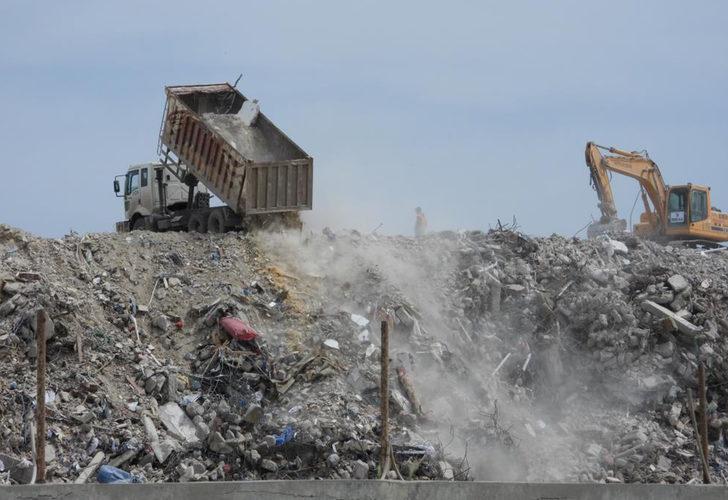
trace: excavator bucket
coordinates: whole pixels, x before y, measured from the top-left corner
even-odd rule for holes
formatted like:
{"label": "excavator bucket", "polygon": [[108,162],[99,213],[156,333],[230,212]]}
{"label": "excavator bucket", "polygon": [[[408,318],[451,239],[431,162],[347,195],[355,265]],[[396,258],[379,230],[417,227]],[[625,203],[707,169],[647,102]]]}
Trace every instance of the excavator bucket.
{"label": "excavator bucket", "polygon": [[587,231],[587,235],[589,239],[605,234],[624,233],[627,229],[627,222],[623,219],[611,219],[613,220],[602,222],[595,222],[588,226]]}

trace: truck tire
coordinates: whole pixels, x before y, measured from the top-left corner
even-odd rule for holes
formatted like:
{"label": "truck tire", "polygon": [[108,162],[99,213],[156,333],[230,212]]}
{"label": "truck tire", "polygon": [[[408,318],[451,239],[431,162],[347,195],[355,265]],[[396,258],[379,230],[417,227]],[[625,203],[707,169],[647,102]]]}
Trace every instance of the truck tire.
{"label": "truck tire", "polygon": [[225,224],[225,219],[224,215],[221,210],[212,210],[209,215],[207,222],[207,226],[208,232],[213,233],[223,233],[226,231]]}
{"label": "truck tire", "polygon": [[132,220],[130,228],[131,231],[143,230],[147,230],[149,229],[146,218],[142,216],[138,216]]}
{"label": "truck tire", "polygon": [[207,220],[204,214],[199,213],[191,214],[188,224],[188,232],[207,233]]}

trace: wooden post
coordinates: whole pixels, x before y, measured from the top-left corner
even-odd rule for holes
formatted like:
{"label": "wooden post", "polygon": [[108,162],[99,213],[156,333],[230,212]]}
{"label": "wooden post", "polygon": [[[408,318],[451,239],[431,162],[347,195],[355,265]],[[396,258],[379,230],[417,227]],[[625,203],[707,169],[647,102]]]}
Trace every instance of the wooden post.
{"label": "wooden post", "polygon": [[703,482],[710,485],[709,467],[705,456],[703,453],[703,449],[701,444],[701,440],[695,415],[695,408],[692,395],[692,391],[689,387],[687,390],[689,412],[695,438],[697,451],[701,461],[703,472]]}
{"label": "wooden post", "polygon": [[36,483],[45,483],[46,461],[45,453],[46,443],[46,409],[45,404],[46,382],[46,310],[40,309],[37,314],[36,321],[37,365],[37,381],[36,414],[37,430],[36,439]]}
{"label": "wooden post", "polygon": [[389,452],[388,427],[389,411],[389,330],[387,321],[381,321],[381,350],[380,365],[381,369],[380,380],[380,405],[381,423],[380,446],[380,465],[383,470],[388,460]]}
{"label": "wooden post", "polygon": [[698,368],[699,395],[701,411],[700,428],[701,444],[706,463],[710,462],[709,461],[708,437],[707,412],[707,401],[704,364],[700,362]]}

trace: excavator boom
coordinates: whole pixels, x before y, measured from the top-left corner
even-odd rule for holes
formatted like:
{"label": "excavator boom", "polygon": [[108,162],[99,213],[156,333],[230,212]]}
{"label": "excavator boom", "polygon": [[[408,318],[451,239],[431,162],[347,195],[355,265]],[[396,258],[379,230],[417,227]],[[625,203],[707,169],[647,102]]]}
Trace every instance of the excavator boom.
{"label": "excavator boom", "polygon": [[599,201],[599,207],[602,213],[602,223],[607,223],[617,218],[617,211],[607,169],[602,165],[603,157],[598,147],[593,142],[588,142],[585,153],[586,162],[590,169],[591,179],[591,183],[597,194]]}
{"label": "excavator boom", "polygon": [[[617,229],[625,230],[626,222],[618,218],[609,176],[610,172],[621,174],[636,179],[640,185],[643,193],[643,201],[648,220],[654,221],[649,231],[657,234],[665,222],[664,213],[667,197],[667,189],[658,166],[645,153],[629,152],[615,148],[601,146],[589,141],[586,147],[585,155],[587,164],[590,170],[592,183],[596,191],[600,202],[599,206],[602,213],[601,220],[590,227],[589,236]],[[602,150],[607,151],[610,155],[603,155]]]}

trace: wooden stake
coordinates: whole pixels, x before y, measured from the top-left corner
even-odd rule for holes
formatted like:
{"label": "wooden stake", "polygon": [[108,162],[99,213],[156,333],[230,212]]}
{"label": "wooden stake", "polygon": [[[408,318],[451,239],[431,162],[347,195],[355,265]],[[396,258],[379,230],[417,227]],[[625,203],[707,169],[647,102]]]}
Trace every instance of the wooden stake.
{"label": "wooden stake", "polygon": [[36,408],[36,420],[37,424],[36,435],[36,483],[45,483],[46,461],[45,453],[46,443],[46,409],[45,405],[46,383],[46,314],[45,310],[41,309],[37,312],[36,323],[37,363],[37,385]]}
{"label": "wooden stake", "polygon": [[380,365],[381,369],[380,378],[380,408],[381,422],[380,445],[380,466],[383,472],[389,458],[388,424],[389,416],[389,329],[387,321],[381,321],[381,346]]}
{"label": "wooden stake", "polygon": [[77,330],[76,337],[76,347],[78,359],[79,363],[83,363],[84,359],[83,353],[83,349],[82,334],[78,331]]}
{"label": "wooden stake", "polygon": [[709,462],[708,433],[707,416],[707,401],[704,364],[700,361],[698,368],[699,395],[700,401],[701,413],[700,426],[701,444],[706,463]]}
{"label": "wooden stake", "polygon": [[703,470],[703,482],[706,484],[710,484],[710,480],[708,464],[705,455],[704,455],[697,423],[695,416],[695,409],[692,395],[692,391],[689,387],[687,392],[688,398],[688,407],[696,442],[696,446],[701,462]]}

